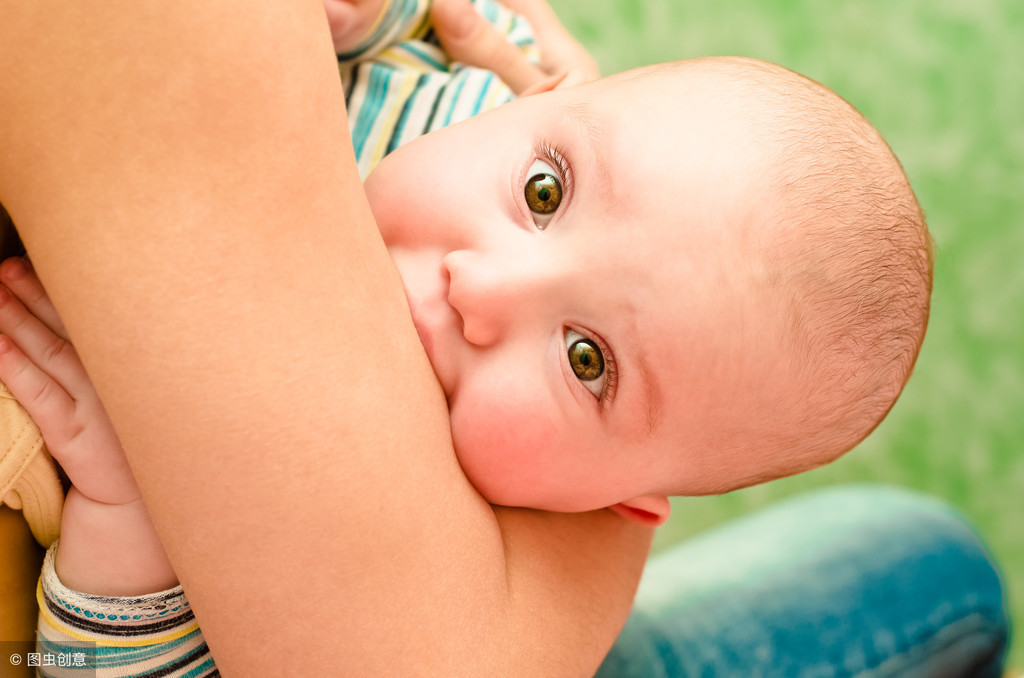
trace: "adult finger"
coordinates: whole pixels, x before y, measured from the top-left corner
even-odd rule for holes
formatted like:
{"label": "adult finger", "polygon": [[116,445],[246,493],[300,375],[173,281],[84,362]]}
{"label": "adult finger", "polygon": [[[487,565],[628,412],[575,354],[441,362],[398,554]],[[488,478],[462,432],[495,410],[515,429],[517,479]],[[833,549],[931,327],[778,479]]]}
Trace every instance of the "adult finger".
{"label": "adult finger", "polygon": [[431,17],[436,32],[445,50],[454,60],[476,67],[492,71],[506,83],[517,95],[547,78],[546,74],[528,61],[521,51],[511,43],[489,22],[484,19],[467,0],[435,0],[431,9]]}

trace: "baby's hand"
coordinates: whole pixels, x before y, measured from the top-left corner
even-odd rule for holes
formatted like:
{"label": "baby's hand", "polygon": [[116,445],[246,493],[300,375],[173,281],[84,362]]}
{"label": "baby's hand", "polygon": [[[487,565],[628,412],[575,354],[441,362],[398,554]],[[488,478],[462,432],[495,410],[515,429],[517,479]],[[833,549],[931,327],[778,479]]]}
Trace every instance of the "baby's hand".
{"label": "baby's hand", "polygon": [[565,87],[596,79],[600,75],[596,63],[587,51],[564,27],[546,0],[501,0],[505,6],[526,18],[533,28],[541,58],[540,66],[534,66],[518,47],[514,45],[475,9],[468,0],[434,0],[431,9],[431,20],[445,51],[453,60],[494,72],[518,96],[547,90],[558,84]]}
{"label": "baby's hand", "polygon": [[27,262],[20,259],[9,259],[0,266],[0,354],[0,377],[36,423],[52,455],[61,465],[74,485],[86,498],[107,504],[126,504],[139,499],[139,491],[113,427],[50,299]]}
{"label": "baby's hand", "polygon": [[599,69],[596,62],[590,54],[569,32],[561,22],[551,6],[548,0],[500,0],[510,9],[526,17],[533,27],[540,52],[540,69],[550,76],[571,71],[577,72],[580,82],[592,81],[600,77]]}
{"label": "baby's hand", "polygon": [[65,585],[80,591],[100,595],[136,595],[169,588],[177,581],[158,539],[114,428],[70,340],[57,312],[27,260],[10,259],[0,264],[0,377],[36,423],[53,457],[59,462],[73,484],[64,507],[61,540],[57,555],[57,571]]}

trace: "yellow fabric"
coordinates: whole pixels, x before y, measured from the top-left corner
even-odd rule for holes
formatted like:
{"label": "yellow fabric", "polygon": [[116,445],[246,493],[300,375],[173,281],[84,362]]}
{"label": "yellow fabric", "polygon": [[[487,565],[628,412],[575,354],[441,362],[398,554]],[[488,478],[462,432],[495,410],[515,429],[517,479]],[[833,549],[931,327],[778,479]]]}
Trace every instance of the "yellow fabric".
{"label": "yellow fabric", "polygon": [[[34,639],[38,613],[35,595],[35,586],[38,579],[44,551],[36,543],[22,514],[5,506],[0,506],[0,641],[29,641]],[[13,667],[5,665],[6,657],[0,654],[0,674],[6,678]],[[26,671],[25,676],[35,675]]]}
{"label": "yellow fabric", "polygon": [[25,410],[14,398],[4,383],[0,381],[0,503],[22,511],[37,542],[46,548],[59,537],[61,516],[64,498],[63,488],[54,463],[48,452],[39,430]]}

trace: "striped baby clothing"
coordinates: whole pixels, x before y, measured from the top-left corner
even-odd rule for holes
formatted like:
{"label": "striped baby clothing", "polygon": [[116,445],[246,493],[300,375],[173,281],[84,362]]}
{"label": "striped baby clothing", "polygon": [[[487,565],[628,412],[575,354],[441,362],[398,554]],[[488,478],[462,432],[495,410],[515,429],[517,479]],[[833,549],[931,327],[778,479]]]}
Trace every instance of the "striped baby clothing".
{"label": "striped baby clothing", "polygon": [[[339,70],[345,90],[350,130],[361,178],[365,178],[378,161],[401,145],[426,133],[466,119],[510,101],[515,95],[493,72],[451,61],[442,50],[429,22],[429,0],[392,0],[365,41],[350,52],[338,55]],[[474,7],[529,58],[536,62],[538,56],[531,27],[525,20],[492,0],[472,0]]]}

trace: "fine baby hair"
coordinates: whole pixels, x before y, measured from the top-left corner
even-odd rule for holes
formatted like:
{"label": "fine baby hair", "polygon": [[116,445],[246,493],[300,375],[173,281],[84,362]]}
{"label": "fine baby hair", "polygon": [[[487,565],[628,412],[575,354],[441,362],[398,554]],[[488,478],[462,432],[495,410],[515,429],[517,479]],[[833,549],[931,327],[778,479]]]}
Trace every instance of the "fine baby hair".
{"label": "fine baby hair", "polygon": [[781,422],[752,417],[750,446],[772,452],[779,462],[737,482],[738,487],[801,471],[832,461],[866,437],[887,414],[908,380],[926,331],[932,284],[932,243],[922,212],[901,165],[883,138],[852,105],[819,83],[780,66],[752,59],[712,58],[651,67],[649,74],[688,71],[687,84],[717,89],[722,102],[733,107],[728,115],[747,116],[746,142],[755,144],[764,156],[762,192],[756,201],[761,228],[749,232],[758,255],[748,261],[750,276],[779,320],[776,331],[762,335],[761,340],[775,343],[774,356],[789,375],[788,388],[779,392],[783,405],[761,411],[785,417]]}

